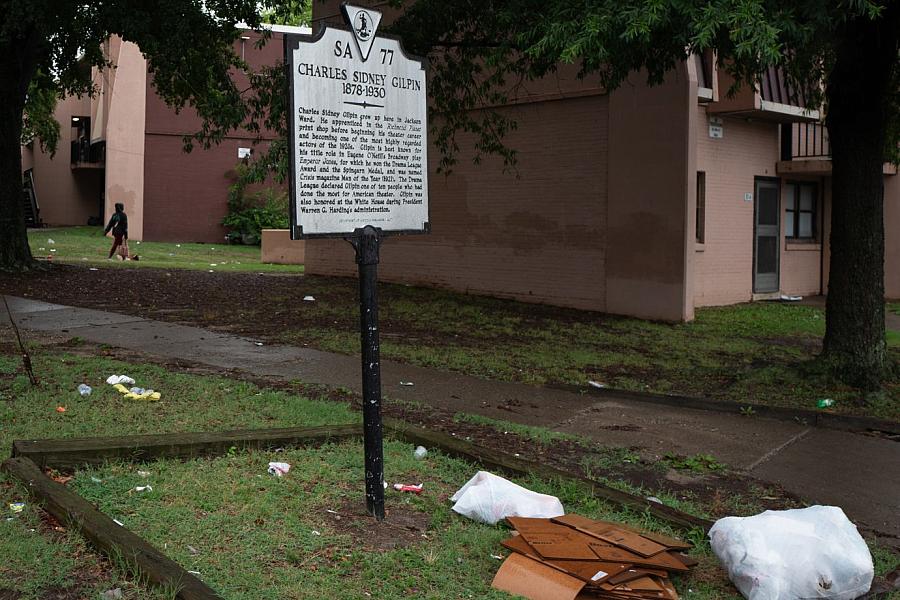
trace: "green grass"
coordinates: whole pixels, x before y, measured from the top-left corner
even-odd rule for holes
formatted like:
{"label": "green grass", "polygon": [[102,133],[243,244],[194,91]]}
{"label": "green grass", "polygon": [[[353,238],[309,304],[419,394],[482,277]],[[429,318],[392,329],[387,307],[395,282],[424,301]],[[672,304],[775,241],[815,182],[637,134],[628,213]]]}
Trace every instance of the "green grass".
{"label": "green grass", "polygon": [[[389,440],[385,443],[387,481],[426,484],[422,497],[388,491],[388,510],[421,513],[428,524],[428,536],[405,548],[370,552],[360,548],[326,510],[346,511],[362,502],[361,444],[354,442],[328,445],[320,449],[289,449],[284,452],[234,452],[219,458],[188,461],[159,461],[141,465],[112,464],[79,472],[69,485],[111,517],[117,518],[230,599],[335,597],[416,598],[506,598],[488,586],[500,563],[490,554],[506,554],[498,543],[507,534],[504,528],[480,525],[451,513],[447,499],[478,467],[432,449],[425,461],[414,460],[411,445]],[[0,358],[0,447],[9,449],[12,439],[318,425],[359,421],[359,414],[323,398],[306,398],[220,377],[176,374],[154,365],[128,364],[107,358],[83,356],[51,349],[34,349],[33,359],[42,386],[33,389],[20,371],[19,358],[9,345]],[[147,590],[116,565],[96,558],[77,534],[51,531],[21,485],[0,474],[0,587],[23,591],[22,600],[45,598],[49,590],[80,582],[80,597],[94,599],[105,589],[122,586],[126,598],[160,600],[169,596]],[[576,483],[525,478],[516,481],[534,490],[559,496],[569,511],[677,534],[647,514],[620,510],[596,500]],[[701,563],[694,574],[676,583],[679,589],[700,600],[739,598],[717,565],[701,535],[691,532]],[[108,375],[125,373],[163,394],[160,402],[127,401],[103,381]],[[264,471],[269,460],[287,461],[294,466],[286,478],[273,478]],[[558,439],[539,428],[523,428],[515,433],[547,445]],[[874,547],[880,574],[895,566],[895,555]],[[22,500],[28,503],[23,513],[11,517],[6,504]],[[459,420],[495,428],[509,427],[502,421],[480,421],[458,416]],[[91,396],[81,398],[75,389],[80,382],[95,387]],[[664,502],[704,511],[687,500],[665,497]],[[137,493],[135,486],[151,484],[153,492]]]}
{"label": "green grass", "polygon": [[[432,451],[424,461],[413,460],[411,445],[390,441],[384,444],[388,481],[423,482],[426,490],[420,497],[387,491],[388,517],[397,512],[420,513],[428,526],[427,536],[404,548],[376,551],[364,548],[346,532],[349,515],[362,502],[361,443],[349,442],[316,449],[294,449],[279,453],[241,453],[231,457],[185,462],[163,461],[142,465],[115,465],[79,472],[73,484],[77,491],[108,514],[114,515],[158,546],[167,545],[173,558],[188,569],[200,572],[204,580],[229,600],[249,600],[261,597],[294,598],[328,597],[343,598],[473,598],[498,599],[510,597],[489,588],[500,562],[490,555],[508,555],[499,542],[509,535],[505,527],[480,525],[451,513],[447,498],[475,471],[471,464]],[[581,486],[528,478],[516,481],[536,491],[558,495],[570,512],[617,521],[681,536],[658,521],[638,513],[617,510],[588,496]],[[702,540],[696,553],[703,563],[704,580],[689,576],[677,584],[682,592],[699,587],[698,598],[739,598],[717,568],[706,544]],[[286,461],[293,465],[291,472],[280,480],[264,474],[269,460]],[[134,486],[152,484],[153,492],[132,493]],[[374,535],[393,536],[398,532],[384,527]],[[152,473],[145,478],[136,475],[138,468]],[[327,510],[335,510],[343,515],[339,522]]]}
{"label": "green grass", "polygon": [[[40,388],[32,388],[20,370],[19,356],[0,353],[0,448],[7,453],[14,439],[93,436],[274,427],[307,426],[358,421],[358,417],[343,406],[328,401],[303,398],[223,378],[177,374],[153,365],[132,365],[104,358],[90,358],[62,353],[35,351],[34,368],[41,380]],[[81,596],[92,600],[105,590],[122,586],[126,598],[155,600],[166,595],[151,594],[125,576],[121,569],[111,568],[91,553],[78,535],[42,533],[39,512],[22,487],[0,474],[0,589],[15,589],[24,593],[23,599],[45,599],[48,589],[72,586],[85,573],[92,573]],[[141,387],[152,387],[163,394],[160,402],[126,400],[104,382],[108,375],[125,373],[136,379]],[[27,508],[17,516],[9,512],[8,504],[25,500]],[[83,399],[75,389],[81,382],[93,386],[94,392]],[[60,406],[67,408],[63,414],[55,410]]]}
{"label": "green grass", "polygon": [[[384,285],[381,292],[382,357],[422,366],[457,371],[485,378],[539,384],[573,384],[583,386],[594,380],[611,388],[703,397],[746,405],[757,404],[814,410],[819,397],[835,398],[834,411],[900,420],[900,367],[887,383],[884,393],[871,398],[867,406],[860,391],[836,381],[816,359],[825,329],[824,310],[811,306],[781,303],[757,303],[698,309],[695,322],[672,324],[531,305],[406,286]],[[311,326],[283,332],[279,340],[286,343],[302,343],[343,354],[358,345],[351,289],[340,295],[333,281],[310,277],[308,283],[323,286],[315,295],[328,300],[303,307]],[[888,332],[889,361],[900,366],[900,332]]]}
{"label": "green grass", "polygon": [[[39,258],[51,257],[54,262],[93,266],[128,268],[144,268],[151,267],[217,271],[222,272],[254,272],[303,273],[303,265],[286,265],[264,264],[260,262],[260,248],[256,246],[230,245],[223,243],[208,244],[196,243],[173,243],[129,241],[130,253],[141,258],[137,261],[106,260],[112,243],[112,238],[102,236],[102,228],[82,226],[28,231],[32,254]],[[52,239],[54,244],[48,242]]]}
{"label": "green grass", "polygon": [[456,413],[453,421],[460,423],[470,423],[488,427],[503,435],[512,434],[545,448],[551,446],[554,441],[564,440],[579,443],[587,442],[575,435],[554,431],[545,427],[525,425],[503,420],[495,419],[479,415],[464,413]]}

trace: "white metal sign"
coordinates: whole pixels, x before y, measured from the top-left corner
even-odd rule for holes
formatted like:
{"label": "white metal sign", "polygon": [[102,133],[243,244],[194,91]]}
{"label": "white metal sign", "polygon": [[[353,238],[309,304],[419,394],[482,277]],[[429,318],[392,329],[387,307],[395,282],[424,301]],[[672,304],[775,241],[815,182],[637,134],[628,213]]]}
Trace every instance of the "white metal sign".
{"label": "white metal sign", "polygon": [[722,119],[718,117],[710,116],[709,119],[709,137],[715,139],[720,139],[724,137],[724,128]]}
{"label": "white metal sign", "polygon": [[314,237],[342,237],[370,224],[386,233],[417,233],[429,231],[425,60],[406,55],[398,40],[374,35],[382,15],[375,10],[345,5],[344,10],[353,31],[325,27],[317,36],[285,35],[285,49],[290,81],[290,129],[292,224],[291,239]]}

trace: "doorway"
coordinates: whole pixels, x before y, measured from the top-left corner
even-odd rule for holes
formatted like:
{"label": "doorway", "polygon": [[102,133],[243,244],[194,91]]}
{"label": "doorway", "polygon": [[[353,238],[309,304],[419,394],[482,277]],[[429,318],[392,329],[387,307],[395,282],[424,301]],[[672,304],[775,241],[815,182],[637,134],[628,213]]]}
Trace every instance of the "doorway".
{"label": "doorway", "polygon": [[780,183],[778,178],[756,177],[754,188],[754,245],[753,268],[753,293],[769,293],[778,292],[780,287],[780,275],[779,271],[780,259]]}

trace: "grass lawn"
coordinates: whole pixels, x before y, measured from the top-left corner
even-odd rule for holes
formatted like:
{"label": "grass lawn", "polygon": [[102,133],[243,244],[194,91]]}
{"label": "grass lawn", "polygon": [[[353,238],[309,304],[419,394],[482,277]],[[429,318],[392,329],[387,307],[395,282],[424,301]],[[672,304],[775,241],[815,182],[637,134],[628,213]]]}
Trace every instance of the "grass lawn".
{"label": "grass lawn", "polygon": [[[405,529],[381,531],[378,538],[406,537],[407,545],[371,550],[373,537],[367,521],[352,514],[362,501],[361,443],[348,442],[315,449],[288,449],[283,452],[235,452],[221,458],[186,461],[161,461],[138,465],[116,463],[76,473],[68,484],[110,516],[117,518],[230,599],[331,597],[336,598],[508,598],[488,587],[500,563],[490,554],[506,554],[498,543],[506,534],[505,528],[480,525],[451,513],[447,499],[477,468],[433,450],[423,462],[412,459],[412,446],[390,440],[385,444],[387,480],[426,484],[426,493],[419,497],[388,492],[388,515],[402,516],[426,527],[425,537]],[[129,364],[103,356],[83,356],[55,347],[34,348],[33,357],[43,384],[33,389],[20,371],[19,355],[9,340],[0,345],[0,448],[8,448],[14,439],[321,425],[357,422],[360,416],[345,405],[321,398],[299,396],[226,378],[175,373],[155,365]],[[16,600],[38,600],[59,592],[61,598],[98,598],[103,591],[121,586],[125,598],[158,600],[168,596],[145,589],[118,566],[96,556],[79,537],[46,518],[27,497],[24,488],[0,474],[0,591],[17,590]],[[599,502],[578,485],[527,479],[519,482],[535,490],[558,495],[570,512],[617,520],[673,534],[665,524],[640,513],[624,512]],[[717,565],[701,535],[690,534],[701,563],[692,575],[676,583],[681,592],[699,600],[739,598]],[[141,387],[152,387],[162,393],[161,402],[128,401],[102,381],[113,373],[131,375]],[[896,556],[881,547],[873,547],[879,574],[896,567]],[[284,479],[273,478],[264,471],[269,460],[288,461],[294,467]],[[535,429],[513,432],[544,445],[555,440]],[[80,397],[75,388],[84,381],[95,388],[89,397]],[[27,502],[21,514],[10,513],[8,503]],[[152,492],[134,493],[135,486],[150,484]],[[502,422],[484,422],[484,427],[506,427]]]}
{"label": "grass lawn", "polygon": [[[102,228],[83,226],[52,229],[29,230],[29,240],[33,256],[40,258],[52,257],[53,262],[109,267],[152,267],[172,269],[212,270],[226,272],[256,272],[303,273],[303,265],[284,265],[264,264],[260,262],[260,248],[256,246],[222,244],[141,242],[131,240],[129,244],[131,254],[140,256],[140,261],[130,261],[106,260],[113,238],[102,236]],[[52,239],[54,244],[48,242]]]}
{"label": "grass lawn", "polygon": [[[382,324],[381,356],[424,366],[459,371],[486,378],[541,384],[585,384],[593,380],[612,388],[703,397],[739,403],[813,409],[820,398],[833,398],[835,412],[872,415],[900,421],[900,332],[888,332],[889,359],[894,367],[882,393],[869,395],[864,405],[862,393],[833,379],[816,360],[825,328],[825,310],[811,306],[781,303],[758,303],[699,309],[693,323],[673,324],[527,305],[520,303],[403,286],[384,286],[380,308]],[[278,338],[284,343],[300,343],[342,353],[357,346],[351,300],[329,291],[321,294],[324,301],[300,308],[309,327],[283,329]]]}

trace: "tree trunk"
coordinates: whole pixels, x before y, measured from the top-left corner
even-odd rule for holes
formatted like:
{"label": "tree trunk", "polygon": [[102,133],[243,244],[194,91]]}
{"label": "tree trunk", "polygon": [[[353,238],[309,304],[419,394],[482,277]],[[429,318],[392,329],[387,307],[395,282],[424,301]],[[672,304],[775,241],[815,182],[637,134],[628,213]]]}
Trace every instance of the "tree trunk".
{"label": "tree trunk", "polygon": [[21,144],[22,120],[28,86],[35,73],[37,62],[38,42],[36,33],[31,32],[22,37],[13,36],[10,42],[0,44],[0,271],[21,271],[35,266],[28,243],[24,214]]}
{"label": "tree trunk", "polygon": [[826,119],[832,150],[832,193],[831,258],[827,302],[824,356],[840,379],[852,385],[869,390],[879,388],[884,370],[886,353],[884,303],[884,198],[883,167],[886,145],[885,133],[893,107],[892,102],[897,83],[895,76],[900,26],[900,8],[893,2],[879,20],[856,18],[843,26],[837,46],[836,60],[826,85],[827,111]]}

